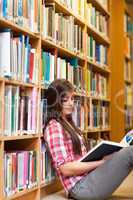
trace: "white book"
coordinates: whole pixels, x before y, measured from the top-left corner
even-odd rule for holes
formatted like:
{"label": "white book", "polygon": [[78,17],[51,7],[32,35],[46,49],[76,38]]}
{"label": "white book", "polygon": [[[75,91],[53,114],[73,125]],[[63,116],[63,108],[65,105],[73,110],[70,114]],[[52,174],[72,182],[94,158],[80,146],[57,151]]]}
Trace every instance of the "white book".
{"label": "white book", "polygon": [[128,144],[118,143],[110,141],[106,141],[104,140],[99,143],[93,148],[85,155],[79,160],[83,162],[97,161],[102,159],[103,157],[118,151],[125,147],[129,146]]}
{"label": "white book", "polygon": [[11,31],[9,30],[5,30],[5,32],[0,32],[0,75],[3,76],[9,76],[10,78],[11,74],[10,65],[11,58],[10,53],[11,55]]}
{"label": "white book", "polygon": [[15,128],[16,134],[18,132],[18,128],[19,118],[19,87],[16,87],[15,101],[16,112],[15,117],[16,121]]}
{"label": "white book", "polygon": [[[27,124],[28,128],[27,126],[28,131],[32,130],[31,129],[31,125],[32,113],[32,105],[31,98],[29,98],[27,104],[28,102],[28,123],[27,121],[28,126]],[[29,132],[29,133],[30,133],[31,132]]]}
{"label": "white book", "polygon": [[18,190],[20,190],[24,188],[24,152],[18,152],[18,156],[17,169],[17,176],[18,174],[17,180],[17,184]]}
{"label": "white book", "polygon": [[50,64],[51,62],[50,69],[50,76],[51,82],[54,81],[55,67],[55,59],[54,55],[50,55]]}
{"label": "white book", "polygon": [[4,121],[5,122],[4,125],[4,135],[12,136],[11,135],[11,126],[12,110],[12,86],[8,85],[10,86],[6,86],[5,91],[5,106],[4,104],[5,108],[5,112]]}

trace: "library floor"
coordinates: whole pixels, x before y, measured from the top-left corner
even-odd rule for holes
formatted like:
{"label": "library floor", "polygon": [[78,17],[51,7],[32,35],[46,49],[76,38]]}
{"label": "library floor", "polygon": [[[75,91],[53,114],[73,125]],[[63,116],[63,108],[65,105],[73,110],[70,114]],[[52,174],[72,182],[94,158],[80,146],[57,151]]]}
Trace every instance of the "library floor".
{"label": "library floor", "polygon": [[[111,197],[107,200],[133,200],[133,171],[124,181],[117,190],[113,193],[112,197]],[[54,199],[61,200],[65,200],[66,198],[64,192],[65,191],[61,191],[50,195],[46,197],[45,196],[45,200],[56,200]]]}

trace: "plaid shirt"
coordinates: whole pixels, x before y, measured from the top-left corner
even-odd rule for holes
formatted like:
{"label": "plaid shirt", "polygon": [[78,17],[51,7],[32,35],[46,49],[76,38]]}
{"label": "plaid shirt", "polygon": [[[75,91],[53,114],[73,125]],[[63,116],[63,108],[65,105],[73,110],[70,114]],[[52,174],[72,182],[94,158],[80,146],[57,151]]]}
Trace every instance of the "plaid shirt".
{"label": "plaid shirt", "polygon": [[56,170],[57,174],[59,177],[67,193],[85,174],[78,176],[71,176],[67,177],[62,174],[59,167],[60,167],[60,165],[70,162],[80,159],[81,157],[86,154],[86,149],[84,145],[83,140],[81,136],[79,136],[81,143],[82,156],[78,156],[76,155],[75,157],[72,147],[72,142],[70,136],[67,134],[66,133],[64,137],[64,131],[60,123],[53,119],[53,120],[50,121],[45,130],[44,137],[46,143],[49,149],[50,154],[52,158],[53,165]]}

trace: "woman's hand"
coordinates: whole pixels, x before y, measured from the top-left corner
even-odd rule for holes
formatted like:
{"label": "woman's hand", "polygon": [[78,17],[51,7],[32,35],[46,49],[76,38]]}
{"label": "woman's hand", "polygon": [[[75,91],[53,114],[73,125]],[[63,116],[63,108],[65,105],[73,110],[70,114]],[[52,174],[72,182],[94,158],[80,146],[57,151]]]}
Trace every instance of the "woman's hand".
{"label": "woman's hand", "polygon": [[80,175],[85,173],[88,172],[89,172],[95,169],[101,165],[106,161],[102,159],[103,160],[88,162],[83,162],[77,161],[69,162],[60,166],[60,170],[63,175],[66,176]]}

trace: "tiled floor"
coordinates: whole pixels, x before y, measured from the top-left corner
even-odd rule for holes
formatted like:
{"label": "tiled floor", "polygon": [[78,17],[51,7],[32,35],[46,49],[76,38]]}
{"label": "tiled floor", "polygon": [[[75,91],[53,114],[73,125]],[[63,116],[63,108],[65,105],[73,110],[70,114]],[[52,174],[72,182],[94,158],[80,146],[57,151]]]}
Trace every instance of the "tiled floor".
{"label": "tiled floor", "polygon": [[[117,190],[113,193],[112,197],[107,200],[133,200],[133,171],[124,181]],[[46,200],[66,200],[66,198],[64,192],[65,191],[60,191],[60,192],[52,194],[42,199],[43,200],[43,199]]]}

